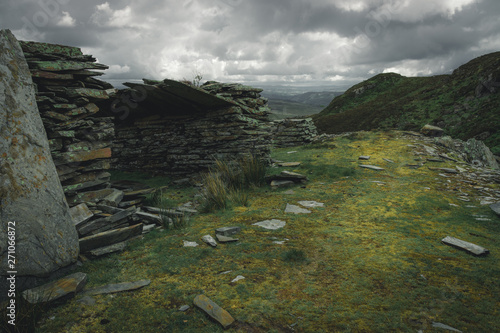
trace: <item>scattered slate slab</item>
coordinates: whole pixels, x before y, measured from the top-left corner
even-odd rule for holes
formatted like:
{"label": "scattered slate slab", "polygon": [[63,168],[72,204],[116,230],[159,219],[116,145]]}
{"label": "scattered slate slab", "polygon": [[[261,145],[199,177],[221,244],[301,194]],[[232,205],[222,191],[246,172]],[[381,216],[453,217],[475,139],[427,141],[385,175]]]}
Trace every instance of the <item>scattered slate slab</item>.
{"label": "scattered slate slab", "polygon": [[126,242],[122,242],[107,246],[99,248],[89,251],[89,254],[93,257],[98,257],[117,252],[121,252],[122,251],[127,247],[128,243],[125,241]]}
{"label": "scattered slate slab", "polygon": [[133,282],[127,282],[107,285],[90,289],[85,291],[83,295],[88,295],[90,296],[104,294],[118,293],[119,292],[136,290],[148,285],[152,282],[146,278],[145,280],[141,280]]}
{"label": "scattered slate slab", "polygon": [[124,241],[135,236],[141,235],[142,233],[143,223],[132,226],[108,231],[79,239],[80,248],[80,252],[84,253],[94,249]]}
{"label": "scattered slate slab", "polygon": [[291,195],[295,194],[295,191],[294,190],[288,190],[283,193],[287,195]]}
{"label": "scattered slate slab", "polygon": [[178,211],[184,213],[194,214],[198,214],[198,211],[194,209],[188,207],[184,207],[182,206],[177,208],[176,207],[176,211]]}
{"label": "scattered slate slab", "polygon": [[70,212],[72,219],[74,225],[77,226],[89,220],[94,214],[90,211],[88,207],[85,203],[82,203],[78,205],[71,208],[70,207]]}
{"label": "scattered slate slab", "polygon": [[207,313],[210,317],[214,319],[218,322],[225,328],[227,328],[235,322],[234,318],[225,310],[204,295],[197,295],[194,300],[194,305],[195,305]]}
{"label": "scattered slate slab", "polygon": [[440,171],[447,173],[453,174],[457,174],[460,172],[456,169],[452,168],[444,168],[428,167],[429,170]]}
{"label": "scattered slate slab", "polygon": [[253,224],[269,230],[276,230],[282,228],[286,225],[286,222],[281,220],[276,219],[272,219],[270,220],[266,220],[259,222]]}
{"label": "scattered slate slab", "polygon": [[475,244],[464,241],[453,237],[448,236],[443,239],[442,238],[442,242],[446,244],[469,252],[477,256],[486,255],[489,253],[489,250]]}
{"label": "scattered slate slab", "polygon": [[274,180],[271,182],[271,186],[277,188],[282,188],[292,186],[296,183],[290,180]]}
{"label": "scattered slate slab", "polygon": [[444,160],[440,159],[432,158],[428,158],[427,161],[429,162],[440,163],[444,163]]}
{"label": "scattered slate slab", "polygon": [[438,156],[444,159],[455,162],[459,162],[458,161],[454,159],[449,157],[447,154],[443,153],[444,154],[438,154]]}
{"label": "scattered slate slab", "polygon": [[369,169],[377,171],[385,170],[386,169],[377,166],[371,165],[359,165],[360,167]]}
{"label": "scattered slate slab", "polygon": [[298,203],[303,206],[308,208],[323,207],[324,207],[324,203],[322,203],[314,201],[299,201]]}
{"label": "scattered slate slab", "polygon": [[131,191],[128,191],[124,192],[124,196],[126,199],[144,195],[149,194],[150,194],[156,190],[153,188],[142,188],[144,189],[139,189]]}
{"label": "scattered slate slab", "polygon": [[140,208],[142,208],[152,213],[164,215],[171,217],[183,217],[184,215],[184,213],[175,210],[167,209],[161,209],[161,208],[146,206],[144,206]]}
{"label": "scattered slate slab", "polygon": [[111,206],[115,207],[123,200],[124,196],[124,192],[120,190],[114,189],[114,191],[110,194],[102,199],[103,202]]}
{"label": "scattered slate slab", "polygon": [[185,241],[184,239],[183,243],[183,247],[197,247],[199,244],[197,242],[193,242]]}
{"label": "scattered slate slab", "polygon": [[496,214],[500,216],[500,202],[499,202],[492,204],[489,206]]}
{"label": "scattered slate slab", "polygon": [[285,209],[285,213],[304,214],[309,214],[312,212],[308,210],[296,205],[287,204]]}
{"label": "scattered slate slab", "polygon": [[245,279],[245,277],[241,275],[239,275],[230,282],[234,283],[241,280]]}
{"label": "scattered slate slab", "polygon": [[241,230],[241,228],[237,226],[233,226],[229,227],[224,227],[218,228],[215,230],[216,234],[222,235],[225,236],[230,236],[239,233]]}
{"label": "scattered slate slab", "polygon": [[155,224],[151,224],[149,225],[144,225],[143,228],[142,234],[146,234],[150,232],[156,228],[156,225]]}
{"label": "scattered slate slab", "polygon": [[216,234],[216,235],[217,240],[221,243],[224,243],[237,242],[239,239],[234,238],[221,235],[222,234]]}
{"label": "scattered slate slab", "polygon": [[217,245],[216,241],[215,240],[212,236],[208,235],[206,235],[201,238],[205,243],[206,243],[213,247],[216,247]]}
{"label": "scattered slate slab", "polygon": [[138,217],[150,223],[151,223],[162,226],[163,222],[162,218],[158,215],[138,211],[134,214]]}
{"label": "scattered slate slab", "polygon": [[307,176],[295,172],[287,171],[282,171],[279,176],[280,177],[284,179],[294,179],[303,180],[307,179]]}
{"label": "scattered slate slab", "polygon": [[287,154],[290,154],[297,153],[297,151],[291,151],[287,152]]}
{"label": "scattered slate slab", "polygon": [[125,210],[122,210],[116,213],[111,216],[101,218],[89,221],[90,222],[80,224],[77,228],[78,233],[83,236],[83,235],[87,235],[96,231],[106,231],[124,222],[124,220],[136,212],[136,207],[132,207]]}
{"label": "scattered slate slab", "polygon": [[368,156],[359,156],[359,158],[357,159],[362,160],[368,160],[372,157]]}
{"label": "scattered slate slab", "polygon": [[277,163],[277,166],[282,167],[297,167],[301,165],[301,162],[280,162],[282,163]]}
{"label": "scattered slate slab", "polygon": [[458,332],[462,333],[463,332],[459,330],[447,325],[440,323],[436,322],[432,322],[432,327],[440,328],[445,329],[451,331]]}
{"label": "scattered slate slab", "polygon": [[183,312],[187,311],[190,307],[189,305],[184,305],[180,307],[179,310],[179,311]]}
{"label": "scattered slate slab", "polygon": [[383,158],[384,161],[391,163],[396,163],[394,161],[386,158]]}
{"label": "scattered slate slab", "polygon": [[82,290],[87,282],[87,274],[79,272],[67,276],[63,278],[32,289],[26,290],[22,293],[23,298],[27,301],[32,304],[45,303],[54,301],[63,297],[73,295]]}

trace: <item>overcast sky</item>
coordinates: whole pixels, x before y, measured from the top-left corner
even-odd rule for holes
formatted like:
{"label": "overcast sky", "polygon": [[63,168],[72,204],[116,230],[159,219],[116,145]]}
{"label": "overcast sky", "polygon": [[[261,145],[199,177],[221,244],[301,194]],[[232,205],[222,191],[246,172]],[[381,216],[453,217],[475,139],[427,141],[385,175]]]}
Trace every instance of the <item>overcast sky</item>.
{"label": "overcast sky", "polygon": [[213,0],[0,0],[0,27],[11,29],[18,39],[48,42],[81,47],[84,53],[93,55],[102,63],[110,66],[104,79],[117,79],[124,81],[143,78],[192,79],[197,72],[203,75],[203,80],[216,80],[228,82],[303,84],[347,87],[382,72],[396,72],[406,76],[429,75],[448,73],[460,65],[478,56],[500,50],[500,0]]}

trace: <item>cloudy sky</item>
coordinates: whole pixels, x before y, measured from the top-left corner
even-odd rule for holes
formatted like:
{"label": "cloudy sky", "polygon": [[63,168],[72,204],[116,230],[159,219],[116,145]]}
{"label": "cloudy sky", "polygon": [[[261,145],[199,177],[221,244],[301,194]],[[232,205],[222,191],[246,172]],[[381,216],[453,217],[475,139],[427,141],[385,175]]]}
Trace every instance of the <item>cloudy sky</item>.
{"label": "cloudy sky", "polygon": [[100,62],[110,66],[104,79],[116,82],[144,78],[191,79],[198,73],[203,75],[203,80],[217,80],[227,82],[244,82],[256,85],[269,83],[342,87],[347,87],[381,72],[396,72],[407,76],[428,75],[447,73],[475,57],[500,50],[500,0],[216,0],[0,0],[0,28],[10,28],[18,39],[42,41],[81,47],[84,53],[94,55]]}

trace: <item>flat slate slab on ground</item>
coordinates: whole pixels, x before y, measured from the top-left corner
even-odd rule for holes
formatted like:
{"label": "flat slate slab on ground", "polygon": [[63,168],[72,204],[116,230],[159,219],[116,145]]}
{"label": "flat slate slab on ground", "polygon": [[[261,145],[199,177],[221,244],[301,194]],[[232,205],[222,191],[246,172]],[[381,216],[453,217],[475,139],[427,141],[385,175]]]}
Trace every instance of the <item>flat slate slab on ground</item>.
{"label": "flat slate slab on ground", "polygon": [[216,234],[216,236],[217,240],[221,243],[224,243],[237,242],[239,239],[234,238],[225,236],[220,234]]}
{"label": "flat slate slab on ground", "polygon": [[152,281],[145,279],[147,280],[141,280],[133,282],[127,282],[107,285],[90,289],[84,292],[85,295],[93,295],[108,294],[134,290],[139,289],[150,284]]}
{"label": "flat slate slab on ground", "polygon": [[225,236],[230,236],[239,233],[241,230],[241,228],[237,226],[232,226],[228,227],[224,227],[218,228],[215,230],[216,234],[222,235]]}
{"label": "flat slate slab on ground", "polygon": [[322,203],[314,201],[299,201],[298,203],[302,206],[309,208],[322,207],[324,207],[324,203]]}
{"label": "flat slate slab on ground", "polygon": [[68,295],[74,294],[82,290],[87,282],[87,274],[79,272],[67,276],[63,278],[32,289],[27,290],[22,293],[23,298],[32,304],[44,303],[56,300]]}
{"label": "flat slate slab on ground", "polygon": [[381,171],[386,169],[377,166],[371,165],[359,165],[360,167],[369,169],[377,171]]}
{"label": "flat slate slab on ground", "polygon": [[269,230],[276,230],[282,228],[286,225],[286,222],[281,220],[275,219],[270,219],[272,220],[267,220],[255,223],[252,225],[256,225]]}
{"label": "flat slate slab on ground", "polygon": [[202,240],[209,245],[213,247],[216,247],[217,245],[217,243],[213,237],[209,235],[206,235],[202,237]]}
{"label": "flat slate slab on ground", "polygon": [[296,205],[287,204],[285,209],[285,213],[304,214],[310,214],[311,212],[311,211],[300,207]]}
{"label": "flat slate slab on ground", "polygon": [[142,234],[143,223],[135,225],[129,227],[108,231],[94,235],[82,238],[79,240],[80,246],[80,252],[84,253],[94,249],[101,248],[101,247],[117,243],[122,242],[128,239]]}
{"label": "flat slate slab on ground", "polygon": [[214,302],[204,295],[197,295],[194,300],[194,305],[201,309],[218,322],[225,328],[227,328],[236,321],[229,313]]}
{"label": "flat slate slab on ground", "polygon": [[489,253],[489,250],[475,244],[464,241],[453,237],[448,236],[443,239],[442,238],[442,242],[446,244],[469,252],[477,256],[485,255]]}

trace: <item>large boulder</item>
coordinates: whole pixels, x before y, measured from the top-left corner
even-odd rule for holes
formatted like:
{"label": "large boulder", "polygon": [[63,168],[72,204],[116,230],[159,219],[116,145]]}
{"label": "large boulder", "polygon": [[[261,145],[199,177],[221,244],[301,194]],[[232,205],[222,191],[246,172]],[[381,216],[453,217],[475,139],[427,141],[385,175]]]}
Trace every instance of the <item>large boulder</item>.
{"label": "large boulder", "polygon": [[493,154],[489,148],[481,141],[474,139],[469,139],[464,145],[464,150],[468,157],[471,163],[476,165],[481,166],[489,167],[494,169],[498,169],[500,168]]}
{"label": "large boulder", "polygon": [[[34,87],[26,60],[17,40],[9,30],[0,30],[0,261],[0,275],[7,275],[9,271],[16,271],[18,280],[40,277],[48,277],[52,273],[76,261],[79,253],[78,235],[72,221],[68,205],[51,156],[47,136],[36,104]],[[0,290],[5,288],[6,278],[0,276]],[[15,257],[15,263],[7,261]],[[28,288],[30,283],[25,283]]]}

